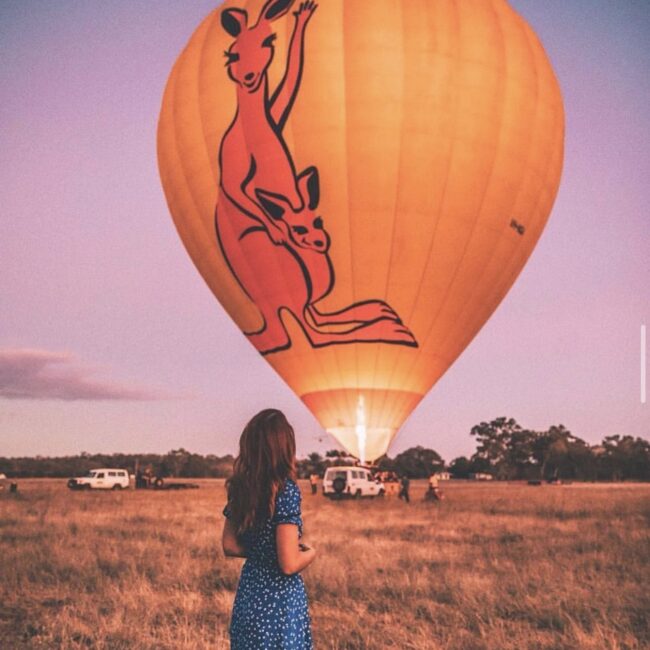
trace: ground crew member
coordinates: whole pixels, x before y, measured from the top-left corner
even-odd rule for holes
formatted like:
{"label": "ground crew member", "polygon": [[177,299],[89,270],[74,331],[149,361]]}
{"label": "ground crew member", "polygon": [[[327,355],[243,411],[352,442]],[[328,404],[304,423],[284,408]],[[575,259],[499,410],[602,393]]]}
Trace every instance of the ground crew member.
{"label": "ground crew member", "polygon": [[404,500],[408,503],[410,503],[410,498],[409,494],[410,482],[409,478],[405,474],[401,479],[401,489],[399,494],[399,498]]}
{"label": "ground crew member", "polygon": [[314,473],[312,473],[309,478],[311,489],[312,495],[316,495],[317,493],[318,481],[318,474]]}

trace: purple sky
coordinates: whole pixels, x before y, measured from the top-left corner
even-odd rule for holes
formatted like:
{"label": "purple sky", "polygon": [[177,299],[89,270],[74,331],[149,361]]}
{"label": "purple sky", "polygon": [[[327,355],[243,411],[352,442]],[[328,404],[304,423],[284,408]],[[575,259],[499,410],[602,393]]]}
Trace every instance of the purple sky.
{"label": "purple sky", "polygon": [[[99,1],[3,0],[0,7],[0,358],[0,455],[64,454],[85,451],[166,451],[180,446],[203,453],[233,452],[243,424],[257,410],[272,404],[286,411],[298,434],[299,453],[335,447],[301,403],[250,346],[213,297],[194,268],[173,227],[157,175],[155,137],[161,95],[172,64],[197,24],[216,4],[207,0]],[[526,268],[492,318],[410,418],[391,449],[391,455],[417,443],[435,448],[447,459],[474,451],[471,426],[505,414],[524,426],[539,429],[561,423],[590,443],[615,432],[650,437],[650,405],[640,402],[640,325],[650,323],[650,74],[650,4],[641,0],[511,0],[511,5],[529,21],[546,47],[563,91],[567,121],[564,177],[550,221]]]}

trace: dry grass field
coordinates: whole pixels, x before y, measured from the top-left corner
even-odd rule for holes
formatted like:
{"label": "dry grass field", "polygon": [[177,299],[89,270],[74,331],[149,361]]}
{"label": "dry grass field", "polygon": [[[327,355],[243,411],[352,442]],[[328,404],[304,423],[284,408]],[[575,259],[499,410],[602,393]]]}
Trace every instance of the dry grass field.
{"label": "dry grass field", "polygon": [[[447,500],[436,505],[422,502],[423,484],[412,482],[412,502],[409,506],[395,499],[331,503],[302,485],[306,537],[316,546],[320,556],[304,573],[310,599],[316,648],[347,649],[552,650],[640,649],[649,647],[650,486],[552,486],[453,484],[446,487]],[[176,649],[228,648],[227,627],[241,561],[223,559],[219,546],[224,496],[223,481],[201,481],[201,490],[177,492],[70,493],[62,481],[21,481],[18,495],[0,493],[0,647],[4,650],[24,648]]]}

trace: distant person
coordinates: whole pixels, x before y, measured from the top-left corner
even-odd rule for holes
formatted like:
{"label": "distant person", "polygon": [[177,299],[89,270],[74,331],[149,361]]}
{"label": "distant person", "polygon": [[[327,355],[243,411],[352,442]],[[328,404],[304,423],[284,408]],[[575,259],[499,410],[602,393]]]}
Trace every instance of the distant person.
{"label": "distant person", "polygon": [[399,496],[400,499],[404,499],[407,503],[410,503],[409,488],[410,490],[410,480],[405,474],[401,479],[400,483],[401,487],[398,497]]}
{"label": "distant person", "polygon": [[444,498],[442,492],[439,487],[439,480],[437,474],[433,473],[428,480],[428,489],[425,495],[425,500],[432,501],[439,501]]}
{"label": "distant person", "polygon": [[246,558],[240,576],[229,629],[232,650],[291,648],[295,650],[309,650],[313,648],[310,618],[306,593],[301,573],[314,559],[316,550],[302,543],[301,495],[296,479],[295,439],[293,430],[282,412],[267,408],[254,416],[241,434],[239,456],[235,459],[232,476],[227,482],[228,502],[223,511],[226,518],[223,530],[222,543],[225,556]]}
{"label": "distant person", "polygon": [[312,473],[309,478],[311,489],[312,496],[317,494],[318,484],[318,474],[314,473]]}

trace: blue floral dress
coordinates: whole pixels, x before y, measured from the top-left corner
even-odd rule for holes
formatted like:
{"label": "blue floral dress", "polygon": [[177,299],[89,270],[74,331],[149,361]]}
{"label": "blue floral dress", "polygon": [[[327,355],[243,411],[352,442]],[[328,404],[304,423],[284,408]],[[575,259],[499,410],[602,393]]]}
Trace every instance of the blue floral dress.
{"label": "blue floral dress", "polygon": [[[278,564],[275,537],[275,529],[278,524],[285,523],[297,524],[302,538],[301,494],[297,484],[288,478],[283,488],[277,495],[274,515],[256,532],[247,531],[242,540],[247,552],[247,559],[243,566],[235,599],[230,626],[231,650],[309,650],[313,648],[307,598],[302,576],[298,574],[287,576],[282,573]],[[227,504],[222,513],[230,518],[230,510]]]}

